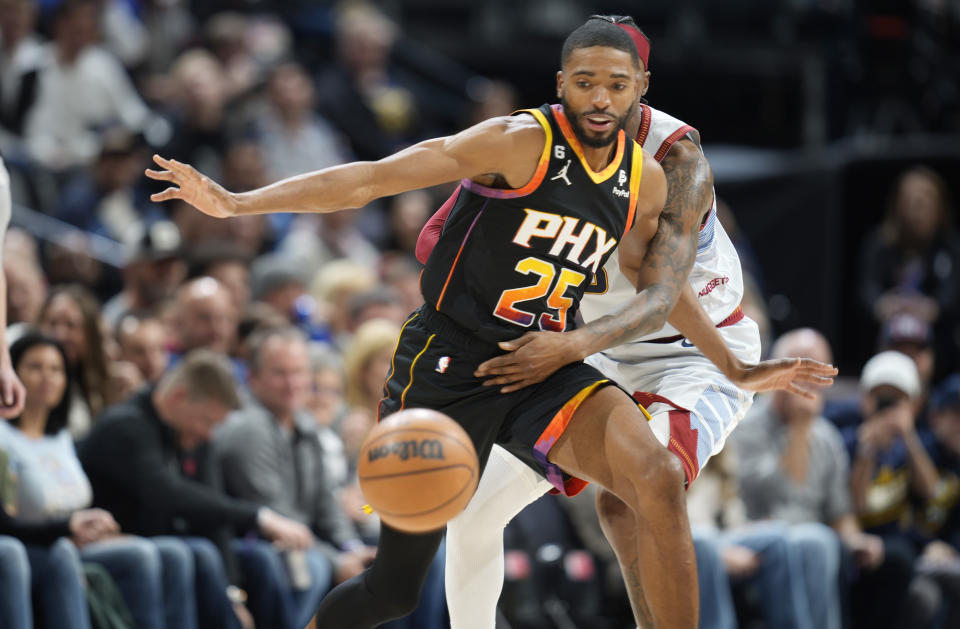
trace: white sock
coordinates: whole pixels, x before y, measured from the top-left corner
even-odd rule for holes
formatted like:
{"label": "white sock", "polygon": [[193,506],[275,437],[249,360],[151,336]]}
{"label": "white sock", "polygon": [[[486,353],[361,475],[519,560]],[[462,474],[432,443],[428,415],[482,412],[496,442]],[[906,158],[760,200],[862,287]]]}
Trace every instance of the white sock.
{"label": "white sock", "polygon": [[452,629],[494,629],[497,603],[501,592],[504,578],[503,532],[506,525],[523,509],[550,489],[551,484],[502,448],[494,446],[476,492],[465,510],[447,525],[445,586]]}

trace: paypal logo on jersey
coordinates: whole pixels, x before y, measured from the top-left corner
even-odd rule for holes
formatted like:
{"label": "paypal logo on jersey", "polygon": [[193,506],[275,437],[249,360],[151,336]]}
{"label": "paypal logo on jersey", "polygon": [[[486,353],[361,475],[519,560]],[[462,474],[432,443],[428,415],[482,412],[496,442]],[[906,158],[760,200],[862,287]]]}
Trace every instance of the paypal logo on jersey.
{"label": "paypal logo on jersey", "polygon": [[[597,272],[605,254],[614,248],[618,239],[608,236],[605,230],[585,220],[580,232],[575,233],[582,219],[529,209],[525,209],[527,215],[512,240],[516,244],[529,248],[532,238],[543,238],[555,240],[549,252],[551,256],[560,256],[565,246],[571,245],[565,259],[575,264],[591,269],[593,273]],[[581,261],[590,241],[594,239],[593,252]]]}

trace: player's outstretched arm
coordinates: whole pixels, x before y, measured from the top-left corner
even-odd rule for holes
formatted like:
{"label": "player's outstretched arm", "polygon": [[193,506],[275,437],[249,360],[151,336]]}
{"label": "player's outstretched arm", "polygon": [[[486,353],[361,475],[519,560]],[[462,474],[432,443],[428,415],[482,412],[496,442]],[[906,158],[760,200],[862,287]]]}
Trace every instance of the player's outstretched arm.
{"label": "player's outstretched arm", "polygon": [[669,322],[691,342],[735,384],[743,389],[757,391],[785,390],[809,399],[814,397],[813,393],[805,389],[804,385],[824,386],[831,385],[838,370],[833,366],[808,358],[790,358],[769,360],[754,364],[746,363],[737,358],[725,343],[720,333],[701,306],[688,282],[681,291],[681,295],[669,317]]}
{"label": "player's outstretched arm", "polygon": [[361,207],[378,198],[448,182],[500,173],[511,185],[521,188],[533,175],[545,141],[545,132],[532,116],[508,116],[490,119],[452,136],[426,140],[376,162],[354,162],[292,177],[249,192],[232,193],[187,164],[155,155],[154,161],[162,170],[148,169],[145,174],[150,178],[173,184],[165,190],[151,196],[152,201],[184,200],[204,213],[218,218],[279,212],[326,212]]}

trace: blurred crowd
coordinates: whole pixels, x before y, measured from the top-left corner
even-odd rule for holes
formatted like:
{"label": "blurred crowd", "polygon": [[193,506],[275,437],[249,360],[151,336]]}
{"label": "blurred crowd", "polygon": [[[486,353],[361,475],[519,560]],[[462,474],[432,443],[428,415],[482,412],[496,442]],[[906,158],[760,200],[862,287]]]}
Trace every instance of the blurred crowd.
{"label": "blurred crowd", "polygon": [[[365,508],[355,476],[359,445],[374,422],[400,327],[421,301],[415,246],[420,229],[450,190],[416,191],[358,210],[325,215],[274,215],[215,220],[179,203],[152,204],[153,184],[142,176],[152,150],[192,164],[233,191],[249,190],[287,176],[356,159],[376,159],[412,142],[515,109],[512,88],[483,78],[461,99],[449,99],[391,63],[398,26],[370,4],[281,3],[273,14],[251,11],[253,3],[113,0],[0,0],[0,152],[10,171],[14,201],[60,221],[44,237],[16,212],[3,248],[13,366],[27,389],[26,409],[0,430],[0,627],[302,628],[330,587],[359,573],[375,553],[379,522]],[[700,575],[701,627],[960,627],[960,374],[960,258],[948,189],[939,173],[918,164],[892,184],[885,219],[862,249],[860,304],[883,331],[864,370],[809,401],[783,394],[760,398],[721,456],[706,468],[688,494]],[[587,495],[580,500],[541,499],[510,524],[501,622],[516,629],[632,627],[625,593]],[[750,281],[744,308],[761,325],[768,354],[832,360],[829,342],[813,329],[793,330],[774,338],[757,281]],[[390,626],[440,629],[446,621],[441,552],[415,615]],[[726,211],[721,215],[749,271],[762,269]],[[120,263],[102,253],[106,241],[124,253]]]}

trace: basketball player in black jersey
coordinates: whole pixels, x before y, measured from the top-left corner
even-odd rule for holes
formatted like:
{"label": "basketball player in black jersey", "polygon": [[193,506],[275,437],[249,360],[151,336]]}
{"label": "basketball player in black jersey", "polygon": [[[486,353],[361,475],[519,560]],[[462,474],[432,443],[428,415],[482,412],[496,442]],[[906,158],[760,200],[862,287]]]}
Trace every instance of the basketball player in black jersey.
{"label": "basketball player in black jersey", "polygon": [[[583,357],[661,327],[671,307],[649,316],[649,308],[630,309],[574,330],[571,323],[584,290],[615,246],[619,246],[620,265],[629,276],[636,276],[666,197],[666,183],[660,166],[622,133],[622,127],[639,98],[640,68],[636,48],[628,35],[612,24],[594,21],[575,30],[565,42],[557,85],[564,104],[487,121],[453,136],[425,141],[378,162],[354,163],[294,177],[248,193],[232,194],[185,164],[155,156],[163,171],[148,171],[148,176],[174,184],[152,200],[183,199],[213,217],[295,211],[325,212],[363,206],[375,198],[461,179],[465,188],[451,214],[448,225],[425,269],[422,286],[426,302],[404,325],[387,383],[380,416],[407,407],[426,406],[449,414],[466,428],[483,462],[496,441],[551,480],[560,491],[575,491],[582,479],[596,482],[620,498],[646,526],[649,535],[637,540],[639,561],[623,569],[638,606],[636,620],[642,627],[694,628],[697,624],[697,581],[683,494],[684,474],[676,459],[657,442],[631,398],[582,361],[566,365],[537,385],[504,395],[473,374],[478,364],[500,353],[497,342],[519,337],[530,329],[562,332]],[[411,612],[443,531],[414,536],[384,527],[376,560],[367,572],[333,590],[318,610],[317,627],[334,629],[371,628]]]}

